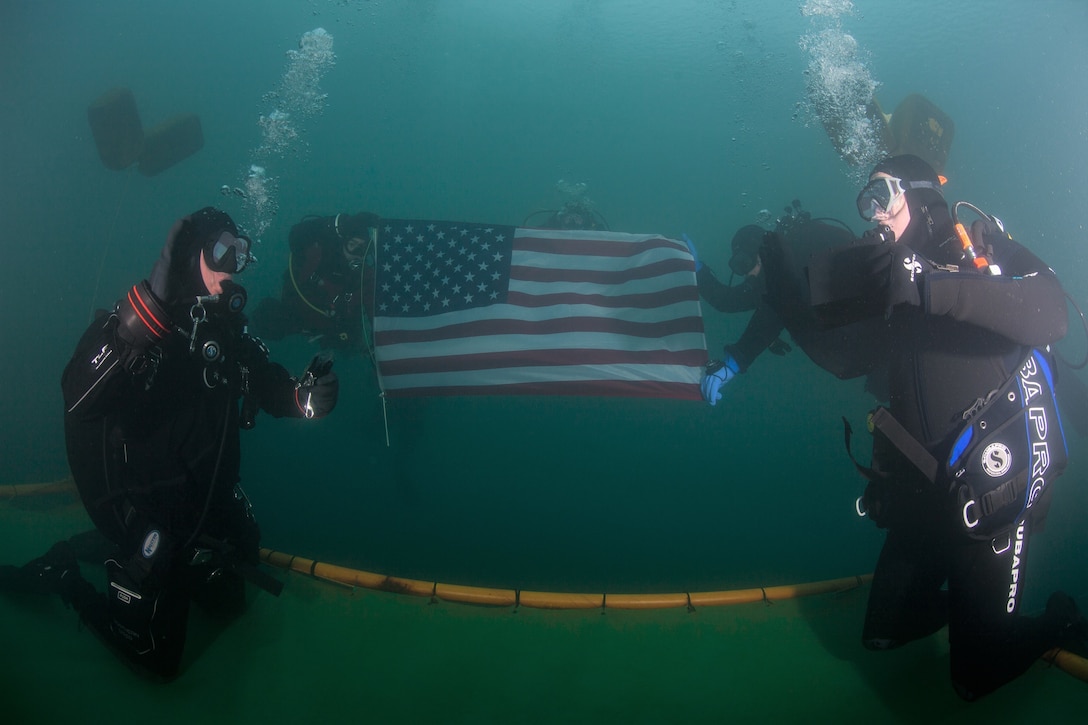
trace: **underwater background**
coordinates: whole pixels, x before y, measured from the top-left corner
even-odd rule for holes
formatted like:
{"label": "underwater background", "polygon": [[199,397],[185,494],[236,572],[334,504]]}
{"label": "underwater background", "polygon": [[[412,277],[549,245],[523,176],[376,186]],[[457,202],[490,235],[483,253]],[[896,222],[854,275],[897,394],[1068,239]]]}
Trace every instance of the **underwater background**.
{"label": "underwater background", "polygon": [[[279,292],[289,227],[307,214],[370,211],[386,216],[519,224],[532,212],[561,206],[571,185],[581,184],[613,230],[693,237],[706,264],[725,271],[733,231],[797,200],[814,215],[836,217],[862,232],[853,202],[865,170],[844,164],[820,122],[843,110],[827,100],[871,87],[888,111],[910,93],[922,93],[956,121],[945,195],[977,204],[1053,266],[1077,306],[1087,303],[1088,4],[1077,0],[719,2],[712,0],[281,0],[209,2],[14,0],[0,4],[0,226],[5,275],[0,298],[5,415],[0,416],[0,486],[66,477],[59,376],[90,316],[148,273],[175,218],[217,204],[260,239],[256,263],[239,280],[255,300]],[[765,356],[729,385],[717,407],[683,401],[500,397],[391,400],[384,412],[370,362],[340,355],[341,400],[333,416],[317,422],[260,418],[243,437],[242,483],[253,502],[267,548],[402,577],[519,589],[626,592],[718,590],[821,580],[871,572],[884,534],[853,512],[862,484],[843,448],[842,416],[858,430],[873,402],[858,381],[838,382],[797,352]],[[951,694],[944,633],[899,652],[873,656],[859,646],[865,592],[741,612],[567,613],[493,611],[343,590],[293,576],[279,601],[261,593],[247,617],[204,645],[180,681],[161,689],[135,681],[56,603],[0,599],[0,718],[10,722],[104,720],[118,693],[169,720],[251,721],[341,716],[378,721],[743,721],[770,716],[969,720],[987,713],[1069,716],[1088,704],[1086,686],[1044,665],[971,709]],[[183,111],[201,117],[204,149],[155,177],[104,168],[87,123],[87,105],[115,86],[132,89],[145,128]],[[1088,604],[1086,432],[1066,422],[1072,462],[1059,482],[1046,531],[1033,540],[1025,611],[1037,612],[1055,587]],[[19,564],[87,525],[77,501],[0,502],[1,562]],[[740,334],[749,316],[706,312],[710,355]],[[272,345],[273,358],[299,372],[316,350],[297,337]],[[1084,359],[1088,343],[1072,308],[1069,337],[1058,348],[1072,363]],[[299,40],[320,26],[332,38],[316,59]]]}

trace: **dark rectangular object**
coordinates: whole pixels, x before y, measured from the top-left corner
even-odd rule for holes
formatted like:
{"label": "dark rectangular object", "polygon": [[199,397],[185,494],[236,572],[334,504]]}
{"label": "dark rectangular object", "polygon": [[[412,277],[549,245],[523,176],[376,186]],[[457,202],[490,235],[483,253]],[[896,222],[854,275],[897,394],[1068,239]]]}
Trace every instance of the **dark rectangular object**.
{"label": "dark rectangular object", "polygon": [[201,124],[198,116],[194,114],[180,114],[163,122],[146,134],[143,146],[143,152],[139,160],[139,171],[146,176],[152,176],[158,174],[201,149],[204,143]]}
{"label": "dark rectangular object", "polygon": [[88,119],[100,158],[106,167],[115,170],[122,170],[129,167],[140,158],[144,142],[144,134],[135,101],[132,92],[126,88],[116,88],[107,92],[92,102],[87,109]]}

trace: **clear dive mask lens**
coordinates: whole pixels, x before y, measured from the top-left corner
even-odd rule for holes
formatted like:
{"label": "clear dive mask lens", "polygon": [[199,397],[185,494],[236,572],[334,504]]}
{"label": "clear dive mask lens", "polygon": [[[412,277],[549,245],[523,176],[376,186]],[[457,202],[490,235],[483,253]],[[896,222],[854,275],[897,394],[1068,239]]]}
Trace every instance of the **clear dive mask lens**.
{"label": "clear dive mask lens", "polygon": [[856,202],[859,214],[866,221],[872,221],[876,219],[884,220],[888,217],[890,210],[904,193],[910,189],[931,188],[940,192],[939,185],[926,181],[905,181],[899,178],[882,176],[870,180],[858,195]]}
{"label": "clear dive mask lens", "polygon": [[223,230],[211,245],[205,247],[204,251],[205,261],[210,269],[222,273],[236,274],[242,272],[252,260],[250,252],[250,240],[243,236],[236,237],[228,231]]}
{"label": "clear dive mask lens", "polygon": [[893,204],[904,192],[900,179],[889,177],[879,177],[873,179],[862,189],[857,198],[857,208],[861,217],[866,221],[871,221],[880,215],[886,215]]}

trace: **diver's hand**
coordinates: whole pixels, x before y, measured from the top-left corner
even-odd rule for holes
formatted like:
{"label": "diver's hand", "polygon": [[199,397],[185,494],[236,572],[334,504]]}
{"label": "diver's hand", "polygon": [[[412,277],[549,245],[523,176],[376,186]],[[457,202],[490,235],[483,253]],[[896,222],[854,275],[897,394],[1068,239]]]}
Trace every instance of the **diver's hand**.
{"label": "diver's hand", "polygon": [[695,271],[699,272],[703,266],[703,264],[699,259],[697,251],[694,243],[685,232],[682,236],[687,246],[695,264]]}
{"label": "diver's hand", "polygon": [[338,398],[339,384],[337,375],[331,369],[334,361],[328,355],[320,354],[315,356],[306,370],[298,380],[295,387],[295,402],[303,417],[308,419],[324,417],[335,408]]}
{"label": "diver's hand", "polygon": [[735,377],[739,370],[739,366],[732,356],[728,356],[725,361],[715,360],[707,363],[700,387],[703,398],[712,406],[722,397],[721,388]]}

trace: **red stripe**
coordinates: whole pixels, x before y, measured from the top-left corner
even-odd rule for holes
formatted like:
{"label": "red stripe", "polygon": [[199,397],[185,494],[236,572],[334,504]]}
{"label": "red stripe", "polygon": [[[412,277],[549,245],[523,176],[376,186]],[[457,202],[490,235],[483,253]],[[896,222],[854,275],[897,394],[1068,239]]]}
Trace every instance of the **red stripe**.
{"label": "red stripe", "polygon": [[375,342],[378,347],[396,344],[431,342],[441,340],[512,334],[527,335],[539,335],[580,332],[614,333],[634,337],[654,339],[676,334],[703,332],[702,318],[693,316],[676,318],[655,322],[636,322],[589,316],[553,318],[537,321],[528,321],[513,319],[484,319],[441,327],[418,330],[388,330],[375,332]]}
{"label": "red stripe", "polygon": [[632,257],[650,250],[674,248],[687,251],[685,246],[662,237],[657,237],[640,242],[621,243],[613,239],[601,239],[519,236],[515,236],[512,246],[514,250],[528,251],[564,255],[581,256]]}
{"label": "red stripe", "polygon": [[535,282],[588,282],[600,284],[619,284],[635,280],[649,279],[676,272],[693,272],[694,264],[691,259],[668,259],[632,268],[614,271],[582,269],[564,269],[519,265],[512,265],[510,269],[511,279]]}
{"label": "red stripe", "polygon": [[444,387],[423,387],[400,390],[390,390],[385,394],[390,398],[400,398],[430,396],[509,395],[532,395],[616,397],[678,399],[702,401],[698,386],[688,383],[673,383],[650,381],[587,380],[571,382],[541,382],[500,385]]}
{"label": "red stripe", "polygon": [[525,350],[446,356],[425,357],[381,362],[381,371],[384,376],[416,374],[458,372],[526,367],[551,367],[593,365],[669,365],[685,367],[698,367],[706,364],[706,351],[701,349],[672,351],[661,350],[633,351],[570,348],[553,350]]}
{"label": "red stripe", "polygon": [[138,288],[135,285],[129,292],[128,297],[130,304],[137,315],[147,328],[147,329],[158,337],[164,336],[169,330],[158,319],[140,296]]}

